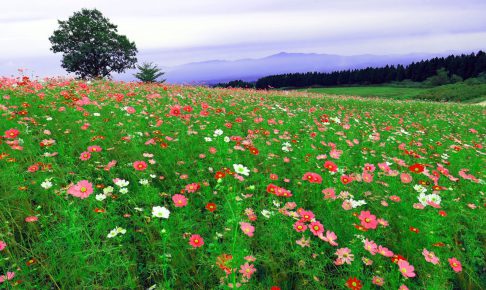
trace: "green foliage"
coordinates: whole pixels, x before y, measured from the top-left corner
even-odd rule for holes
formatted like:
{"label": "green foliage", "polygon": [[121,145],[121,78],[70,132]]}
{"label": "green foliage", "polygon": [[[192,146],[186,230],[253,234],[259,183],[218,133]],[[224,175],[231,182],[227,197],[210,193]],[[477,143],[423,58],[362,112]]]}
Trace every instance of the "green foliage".
{"label": "green foliage", "polygon": [[428,79],[424,82],[427,84],[429,84],[432,86],[439,86],[451,83],[451,81],[448,75],[448,73],[444,68],[440,68],[442,69],[437,70],[437,74],[434,76],[427,78]]}
{"label": "green foliage", "polygon": [[255,83],[247,82],[240,80],[234,80],[227,83],[219,83],[215,85],[215,87],[228,88],[255,88]]}
{"label": "green foliage", "polygon": [[130,42],[126,36],[117,33],[117,26],[111,23],[98,10],[83,9],[77,12],[66,21],[58,21],[59,27],[49,39],[52,45],[51,50],[56,53],[63,53],[62,67],[84,79],[88,78],[92,79],[97,78],[109,77],[112,72],[122,73],[128,68],[132,68],[137,61],[136,56],[137,50],[134,42]]}
{"label": "green foliage", "polygon": [[322,88],[318,88],[306,89],[305,91],[325,94],[332,95],[349,96],[372,97],[378,97],[390,99],[411,99],[417,95],[425,91],[425,88],[410,88],[406,87],[384,86],[355,86],[353,87],[340,87]]}
{"label": "green foliage", "polygon": [[481,83],[477,81],[466,82],[468,81],[436,87],[429,89],[417,95],[414,99],[419,99],[426,100],[442,102],[481,102],[486,100],[486,83]]}
{"label": "green foliage", "polygon": [[143,82],[157,82],[161,83],[165,82],[165,79],[158,81],[157,80],[157,79],[165,74],[165,73],[161,71],[161,70],[156,64],[150,63],[143,63],[142,65],[138,65],[139,72],[134,75],[136,78]]}

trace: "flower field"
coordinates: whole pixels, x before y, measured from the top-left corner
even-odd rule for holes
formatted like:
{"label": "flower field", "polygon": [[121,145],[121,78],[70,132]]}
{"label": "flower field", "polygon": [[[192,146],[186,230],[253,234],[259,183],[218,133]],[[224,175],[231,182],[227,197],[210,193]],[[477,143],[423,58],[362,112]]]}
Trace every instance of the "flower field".
{"label": "flower field", "polygon": [[486,120],[484,108],[479,106],[329,97],[308,93],[205,88],[101,81],[92,83],[55,79],[38,82],[25,78],[0,80],[0,288],[12,289],[456,289],[481,289],[486,287],[486,244],[485,153]]}

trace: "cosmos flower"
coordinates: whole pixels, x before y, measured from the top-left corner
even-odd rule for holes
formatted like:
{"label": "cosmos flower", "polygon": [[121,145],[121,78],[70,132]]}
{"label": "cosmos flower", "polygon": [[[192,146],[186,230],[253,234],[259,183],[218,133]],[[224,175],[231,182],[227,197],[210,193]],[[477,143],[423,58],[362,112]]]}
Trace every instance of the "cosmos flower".
{"label": "cosmos flower", "polygon": [[168,219],[170,214],[170,212],[167,208],[159,206],[154,206],[152,209],[152,216],[154,217]]}
{"label": "cosmos flower", "polygon": [[67,191],[67,193],[74,196],[79,198],[84,199],[90,196],[93,192],[93,184],[86,180],[81,180],[76,184],[71,186]]}

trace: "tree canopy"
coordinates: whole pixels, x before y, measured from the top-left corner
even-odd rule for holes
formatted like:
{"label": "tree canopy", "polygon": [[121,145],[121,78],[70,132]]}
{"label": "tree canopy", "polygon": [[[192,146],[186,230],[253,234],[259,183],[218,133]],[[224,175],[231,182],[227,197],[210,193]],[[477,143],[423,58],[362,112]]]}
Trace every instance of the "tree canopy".
{"label": "tree canopy", "polygon": [[126,36],[118,34],[117,26],[113,24],[96,9],[83,9],[75,13],[66,21],[58,21],[59,27],[49,39],[52,45],[51,50],[55,53],[63,53],[62,63],[62,67],[84,79],[89,78],[96,78],[109,77],[112,72],[122,73],[128,68],[133,68],[137,61],[136,55],[137,50],[134,42],[130,42]]}

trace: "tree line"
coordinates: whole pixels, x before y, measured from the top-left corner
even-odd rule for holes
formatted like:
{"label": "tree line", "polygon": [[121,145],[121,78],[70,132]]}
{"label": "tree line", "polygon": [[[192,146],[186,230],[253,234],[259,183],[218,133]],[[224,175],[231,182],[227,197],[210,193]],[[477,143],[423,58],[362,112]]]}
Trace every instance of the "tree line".
{"label": "tree line", "polygon": [[472,77],[476,77],[482,73],[486,72],[486,52],[480,51],[476,53],[456,55],[450,55],[447,57],[436,57],[428,60],[424,60],[406,65],[388,65],[376,68],[368,67],[363,69],[343,70],[326,73],[324,72],[291,73],[267,76],[257,80],[256,84],[256,88],[260,89],[290,87],[331,86],[348,85],[365,85],[380,84],[392,82],[400,82],[406,80],[410,80],[414,82],[422,82],[436,75],[438,70],[446,70],[449,77],[465,80]]}

